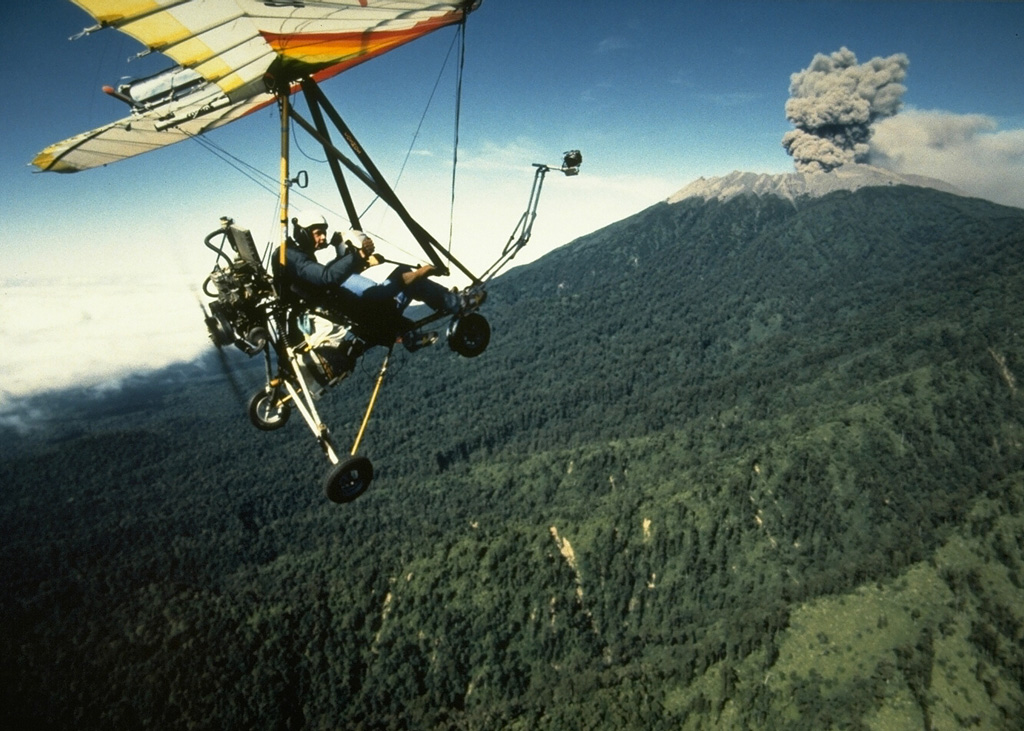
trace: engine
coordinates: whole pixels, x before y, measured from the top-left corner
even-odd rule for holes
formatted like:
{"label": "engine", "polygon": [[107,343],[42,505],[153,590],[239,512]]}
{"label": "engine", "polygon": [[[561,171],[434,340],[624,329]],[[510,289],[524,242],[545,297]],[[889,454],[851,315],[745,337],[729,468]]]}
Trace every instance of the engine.
{"label": "engine", "polygon": [[[267,340],[268,301],[273,297],[273,288],[261,264],[249,230],[235,228],[229,219],[222,219],[222,228],[206,237],[206,245],[218,253],[218,263],[205,282],[203,288],[207,295],[217,299],[210,303],[206,322],[211,339],[217,347],[233,344],[251,356],[261,351]],[[210,241],[219,235],[224,237],[219,248]],[[234,257],[224,251],[224,241],[230,243]]]}

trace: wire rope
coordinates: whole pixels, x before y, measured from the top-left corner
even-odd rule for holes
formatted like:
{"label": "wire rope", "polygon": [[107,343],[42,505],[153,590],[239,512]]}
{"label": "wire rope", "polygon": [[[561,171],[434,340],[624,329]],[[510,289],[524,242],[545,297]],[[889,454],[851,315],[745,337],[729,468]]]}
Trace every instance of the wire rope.
{"label": "wire rope", "polygon": [[[279,181],[273,176],[248,163],[215,143],[205,136],[197,135],[189,135],[190,139],[194,140],[209,152],[250,180],[269,194],[279,198]],[[292,194],[305,200],[335,216],[341,215],[329,206],[298,190],[293,190]]]}
{"label": "wire rope", "polygon": [[322,159],[315,158],[304,150],[300,141],[300,137],[297,133],[297,127],[293,125],[291,127],[291,139],[296,148],[307,160],[320,164],[324,164],[328,162],[328,160],[326,156]]}
{"label": "wire rope", "polygon": [[459,141],[459,133],[461,114],[462,86],[464,71],[466,43],[466,16],[464,15],[459,25],[460,56],[456,82],[455,112],[453,150],[451,194],[449,220],[448,251],[451,255],[454,230],[454,219],[456,192],[456,182]]}
{"label": "wire rope", "polygon": [[270,194],[277,196],[279,192],[274,189],[274,179],[268,174],[234,155],[207,138],[197,134],[188,134],[189,138],[193,140],[210,153],[237,171]]}
{"label": "wire rope", "polygon": [[[405,169],[411,156],[442,79],[459,35],[455,35],[452,40],[426,103],[396,178],[393,188],[397,191]],[[374,204],[379,200],[379,196],[375,196],[366,207],[360,215],[365,215]]]}

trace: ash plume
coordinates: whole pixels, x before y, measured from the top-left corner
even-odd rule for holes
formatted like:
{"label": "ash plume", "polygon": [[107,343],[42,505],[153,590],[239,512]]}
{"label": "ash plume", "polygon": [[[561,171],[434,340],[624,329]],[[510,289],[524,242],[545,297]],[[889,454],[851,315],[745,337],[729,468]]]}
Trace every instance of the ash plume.
{"label": "ash plume", "polygon": [[872,125],[876,120],[894,115],[899,109],[906,87],[902,84],[909,62],[905,54],[895,54],[886,58],[878,57],[859,65],[855,54],[844,47],[830,55],[816,54],[809,67],[791,76],[790,97],[785,106],[786,117],[797,127],[784,135],[782,144],[793,158],[797,170],[801,172],[825,172],[851,162],[865,162],[868,157]]}

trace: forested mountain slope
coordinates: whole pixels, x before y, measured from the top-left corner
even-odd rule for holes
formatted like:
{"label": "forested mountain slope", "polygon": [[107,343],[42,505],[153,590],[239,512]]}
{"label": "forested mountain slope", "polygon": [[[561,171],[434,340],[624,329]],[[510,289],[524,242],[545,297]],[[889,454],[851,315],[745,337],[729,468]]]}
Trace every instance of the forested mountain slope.
{"label": "forested mountain slope", "polygon": [[[1024,257],[1024,211],[918,188],[892,186],[790,201],[770,196],[659,204],[505,275],[494,285],[486,310],[495,332],[490,349],[469,361],[438,348],[407,358],[388,385],[364,446],[380,472],[370,491],[350,506],[330,505],[316,487],[326,464],[297,425],[270,435],[254,431],[227,385],[194,376],[188,386],[140,383],[104,413],[82,400],[49,428],[53,441],[7,435],[1,461],[3,719],[40,728],[645,728],[1014,727],[1024,712],[1024,393]],[[323,403],[339,435],[355,429],[374,375],[370,365]]]}

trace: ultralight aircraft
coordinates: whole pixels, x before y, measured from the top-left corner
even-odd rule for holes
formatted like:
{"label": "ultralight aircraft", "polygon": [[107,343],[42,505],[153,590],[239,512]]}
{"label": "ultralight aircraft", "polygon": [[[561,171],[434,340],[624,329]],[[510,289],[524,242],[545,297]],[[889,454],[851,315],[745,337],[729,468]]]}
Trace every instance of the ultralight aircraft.
{"label": "ultralight aircraft", "polygon": [[[536,164],[527,208],[494,264],[478,277],[414,219],[319,85],[326,79],[443,27],[457,26],[464,35],[467,16],[481,5],[476,0],[72,0],[97,21],[75,38],[113,27],[142,43],[141,55],[160,53],[175,62],[171,69],[103,90],[131,108],[127,117],[52,145],[38,154],[32,163],[41,170],[68,173],[101,166],[197,136],[276,103],[279,111],[280,176],[280,243],[261,254],[249,231],[226,216],[203,242],[216,253],[216,263],[202,288],[210,300],[204,311],[209,334],[217,348],[233,345],[250,356],[264,356],[266,385],[249,400],[248,415],[254,426],[267,432],[285,426],[293,409],[299,412],[332,467],[324,481],[324,492],[333,502],[349,502],[365,492],[373,478],[373,464],[358,452],[395,346],[402,334],[286,293],[273,276],[272,257],[284,260],[289,232],[289,191],[307,184],[306,171],[291,172],[289,148],[294,126],[321,145],[352,229],[362,229],[349,184],[350,177],[365,187],[394,211],[440,275],[450,275],[452,266],[469,279],[465,291],[482,304],[488,283],[529,242],[545,175],[552,170],[575,176],[583,159],[578,150],[568,151],[559,165]],[[338,448],[315,403],[324,392],[351,374],[361,356],[375,345],[387,348],[356,437],[347,454]],[[491,332],[487,321],[476,306],[451,318],[446,331],[448,346],[463,357],[477,357],[488,347]],[[415,323],[416,328],[448,316],[434,313]],[[292,97],[302,95],[307,114],[296,111]],[[344,141],[344,150],[336,144],[334,134]]]}

